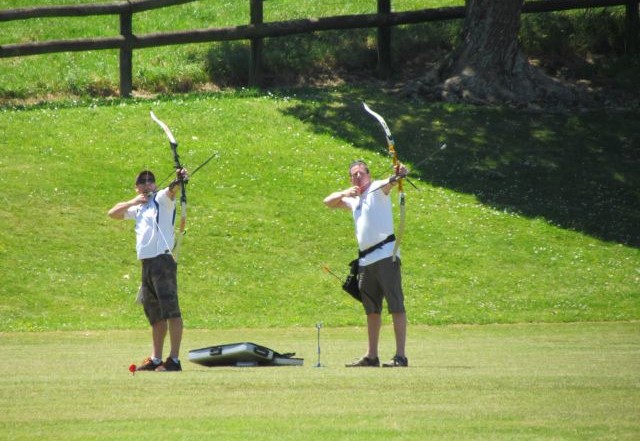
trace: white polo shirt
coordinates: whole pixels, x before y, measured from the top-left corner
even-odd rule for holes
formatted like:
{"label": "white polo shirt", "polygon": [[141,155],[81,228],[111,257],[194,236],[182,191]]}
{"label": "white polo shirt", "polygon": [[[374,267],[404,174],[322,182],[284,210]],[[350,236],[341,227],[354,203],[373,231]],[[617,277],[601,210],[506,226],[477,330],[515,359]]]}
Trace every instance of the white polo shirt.
{"label": "white polo shirt", "polygon": [[[363,251],[381,242],[394,232],[393,227],[393,216],[391,199],[390,195],[386,195],[382,189],[376,189],[387,184],[386,180],[372,181],[366,192],[358,197],[348,197],[343,199],[352,210],[359,249]],[[390,242],[360,259],[360,265],[365,266],[393,255],[394,242]]]}
{"label": "white polo shirt", "polygon": [[144,259],[153,258],[161,254],[169,253],[173,249],[174,241],[174,224],[176,212],[176,202],[169,197],[167,188],[159,191],[151,198],[147,204],[131,207],[124,214],[125,219],[135,219],[136,245],[137,256],[139,260]]}

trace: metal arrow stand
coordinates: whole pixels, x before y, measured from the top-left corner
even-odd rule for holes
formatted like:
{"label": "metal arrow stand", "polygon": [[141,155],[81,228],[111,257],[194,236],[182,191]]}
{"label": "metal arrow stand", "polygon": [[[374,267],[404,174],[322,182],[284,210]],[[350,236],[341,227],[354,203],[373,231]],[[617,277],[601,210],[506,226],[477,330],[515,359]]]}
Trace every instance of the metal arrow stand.
{"label": "metal arrow stand", "polygon": [[318,359],[317,364],[313,367],[324,367],[321,363],[321,357],[320,336],[320,330],[322,327],[322,322],[318,322],[320,323],[316,323],[317,335],[317,349]]}

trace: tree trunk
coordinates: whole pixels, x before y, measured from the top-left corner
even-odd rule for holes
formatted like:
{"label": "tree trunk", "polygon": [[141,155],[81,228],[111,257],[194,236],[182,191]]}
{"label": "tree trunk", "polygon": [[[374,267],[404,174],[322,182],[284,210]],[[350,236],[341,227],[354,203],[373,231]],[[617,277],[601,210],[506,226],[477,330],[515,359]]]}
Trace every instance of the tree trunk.
{"label": "tree trunk", "polygon": [[521,51],[518,41],[518,34],[520,27],[520,17],[524,0],[466,0],[466,11],[461,44],[437,69],[427,74],[422,83],[421,88],[430,94],[447,101],[457,102],[490,103],[507,102],[521,105],[536,102],[560,102],[573,101],[573,95],[564,85],[548,76],[530,64]]}

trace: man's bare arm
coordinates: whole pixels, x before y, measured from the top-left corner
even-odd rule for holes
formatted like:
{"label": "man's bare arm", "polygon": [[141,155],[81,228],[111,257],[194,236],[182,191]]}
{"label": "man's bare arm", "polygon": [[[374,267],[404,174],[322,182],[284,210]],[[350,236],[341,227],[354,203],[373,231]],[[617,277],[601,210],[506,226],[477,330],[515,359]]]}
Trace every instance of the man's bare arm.
{"label": "man's bare arm", "polygon": [[143,204],[147,202],[147,196],[143,194],[139,194],[134,198],[128,201],[118,203],[108,211],[109,218],[118,219],[124,219],[124,215],[130,207],[139,205]]}
{"label": "man's bare arm", "polygon": [[347,197],[355,197],[359,195],[360,191],[358,187],[355,186],[348,189],[332,193],[325,198],[323,202],[327,207],[332,208],[349,208],[349,206],[343,199]]}

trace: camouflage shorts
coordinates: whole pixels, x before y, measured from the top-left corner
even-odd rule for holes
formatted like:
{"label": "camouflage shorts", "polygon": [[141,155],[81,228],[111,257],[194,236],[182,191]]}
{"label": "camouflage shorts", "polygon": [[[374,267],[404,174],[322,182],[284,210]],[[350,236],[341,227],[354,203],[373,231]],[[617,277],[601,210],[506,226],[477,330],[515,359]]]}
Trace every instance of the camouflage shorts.
{"label": "camouflage shorts", "polygon": [[181,317],[181,313],[178,300],[177,287],[177,265],[170,254],[164,254],[154,258],[142,260],[142,283],[140,288],[140,292],[142,296],[142,302],[146,316],[152,325],[161,320]]}

